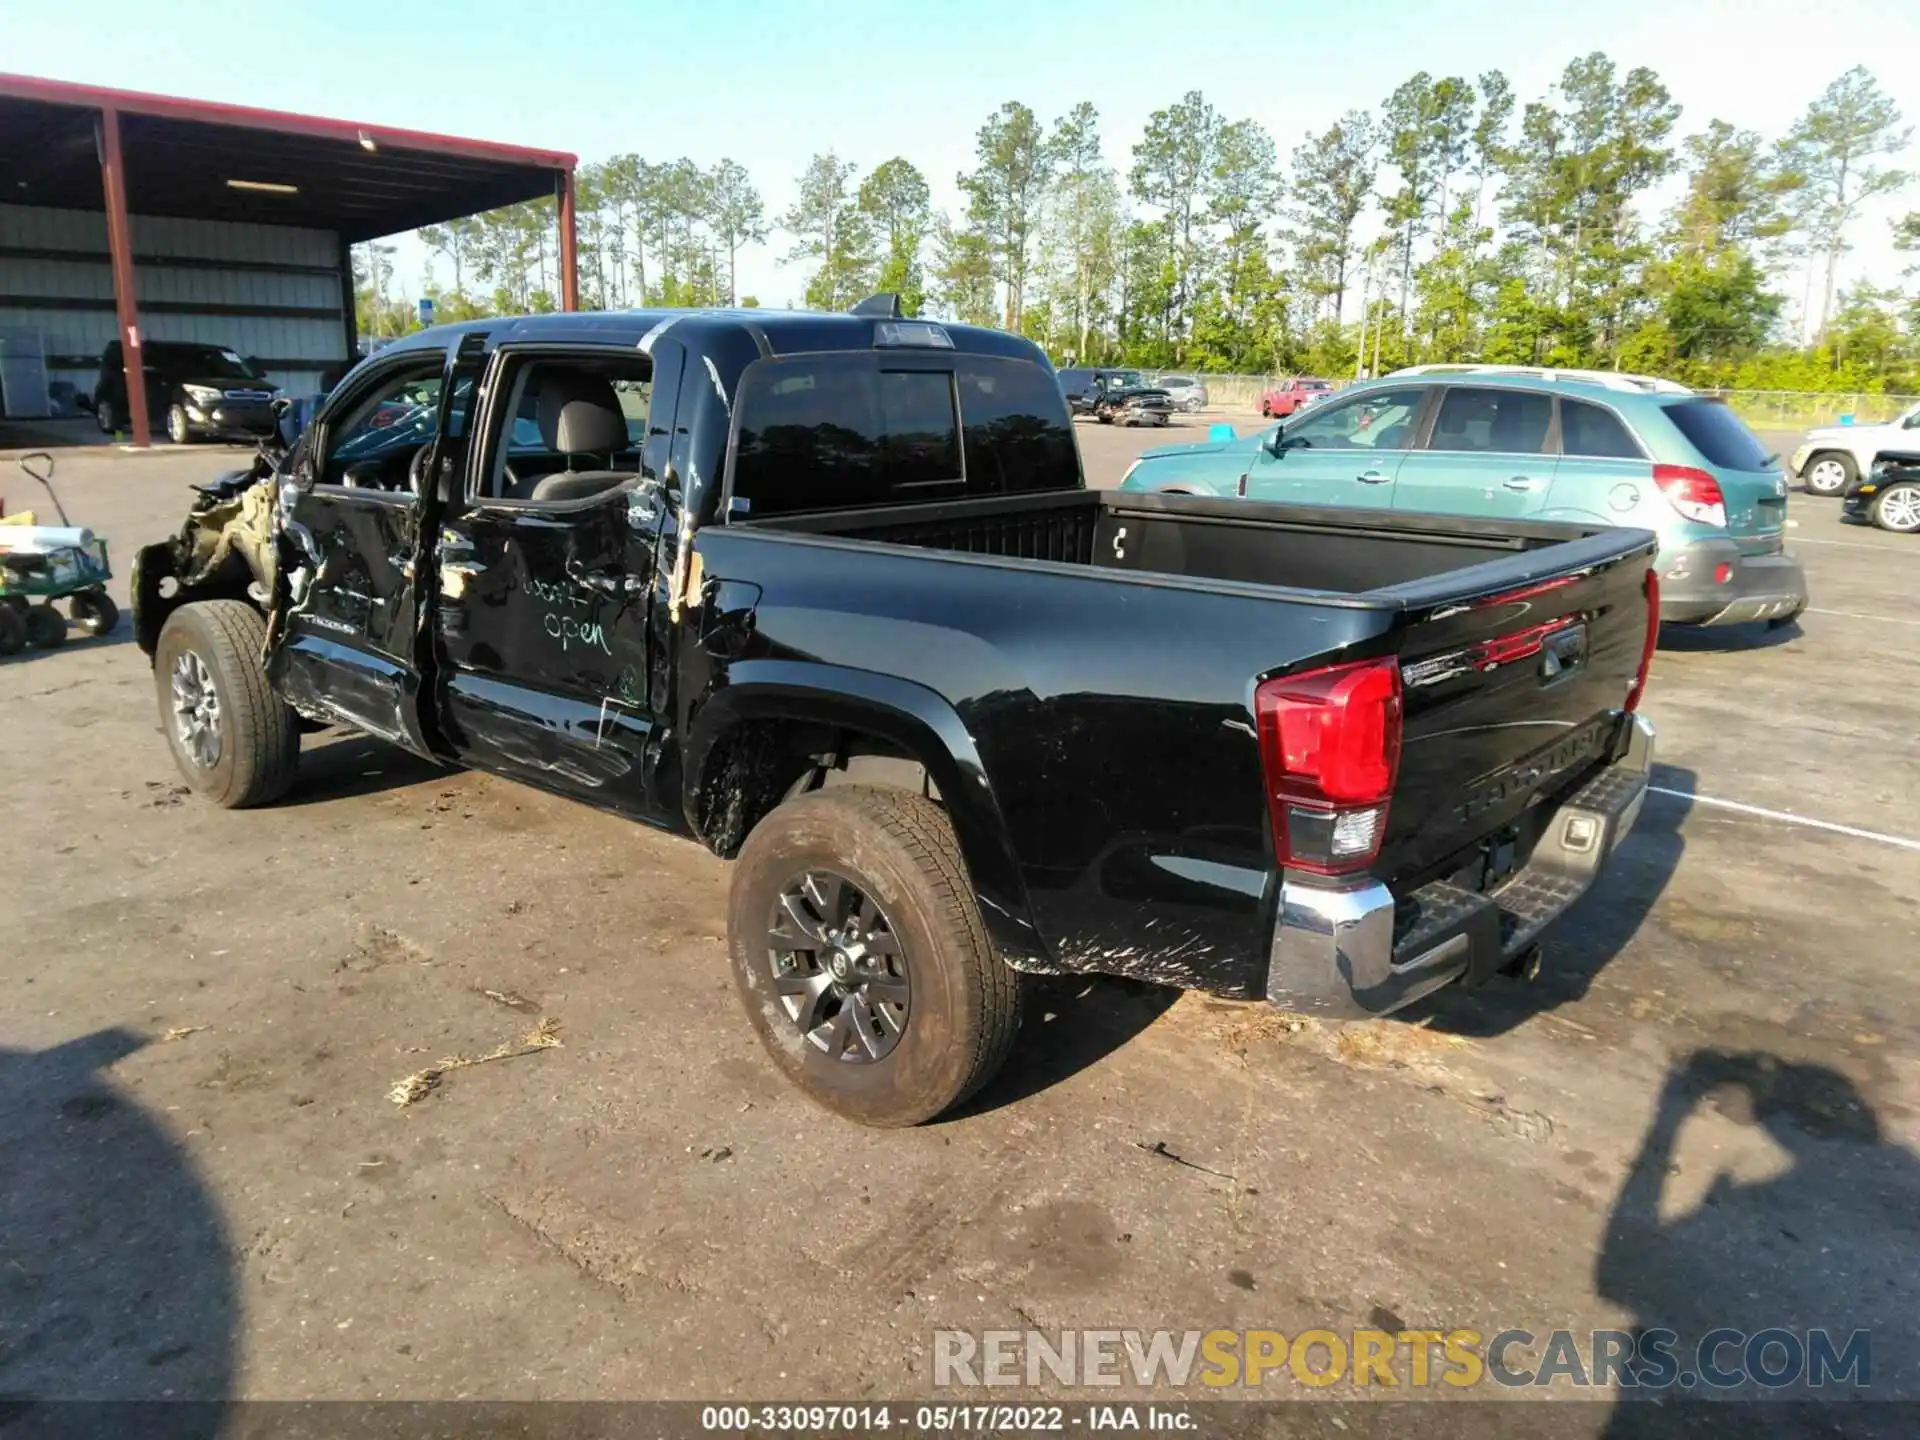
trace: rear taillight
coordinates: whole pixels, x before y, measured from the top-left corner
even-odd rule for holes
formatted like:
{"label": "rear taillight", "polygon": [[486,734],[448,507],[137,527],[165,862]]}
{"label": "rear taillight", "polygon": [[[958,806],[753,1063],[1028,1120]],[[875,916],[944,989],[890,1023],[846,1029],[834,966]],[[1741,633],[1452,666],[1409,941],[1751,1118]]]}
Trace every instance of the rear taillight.
{"label": "rear taillight", "polygon": [[1365,868],[1378,855],[1400,756],[1402,724],[1401,678],[1397,658],[1337,666],[1269,680],[1256,687],[1254,708],[1278,863],[1319,874],[1341,875]]}
{"label": "rear taillight", "polygon": [[1718,481],[1709,472],[1693,467],[1657,463],[1653,468],[1653,481],[1676,511],[1691,520],[1718,528],[1725,528],[1727,520],[1724,496]]}
{"label": "rear taillight", "polygon": [[1625,708],[1629,711],[1635,711],[1644,695],[1658,638],[1660,619],[1659,614],[1660,602],[1658,576],[1650,567],[1646,574],[1644,586],[1648,612],[1642,653],[1636,677],[1626,699]]}

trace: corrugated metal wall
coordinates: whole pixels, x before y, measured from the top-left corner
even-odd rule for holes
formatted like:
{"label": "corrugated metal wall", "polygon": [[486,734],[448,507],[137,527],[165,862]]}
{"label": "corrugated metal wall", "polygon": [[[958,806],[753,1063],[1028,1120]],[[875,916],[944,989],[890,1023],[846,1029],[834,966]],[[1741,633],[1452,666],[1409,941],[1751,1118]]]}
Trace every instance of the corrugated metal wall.
{"label": "corrugated metal wall", "polygon": [[[322,372],[348,361],[348,341],[338,239],[331,231],[139,215],[130,217],[142,338],[218,344],[263,361],[271,379],[294,395],[318,390]],[[45,337],[49,379],[70,381],[82,394],[91,394],[101,351],[117,336],[105,213],[0,205],[0,326],[39,330]]]}

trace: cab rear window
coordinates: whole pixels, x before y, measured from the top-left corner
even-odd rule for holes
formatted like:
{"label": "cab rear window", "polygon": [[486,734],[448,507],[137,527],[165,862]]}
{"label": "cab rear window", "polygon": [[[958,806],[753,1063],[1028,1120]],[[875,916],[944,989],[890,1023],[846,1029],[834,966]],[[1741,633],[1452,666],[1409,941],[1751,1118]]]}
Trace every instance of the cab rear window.
{"label": "cab rear window", "polygon": [[1711,466],[1738,471],[1763,471],[1775,468],[1775,458],[1762,443],[1728,407],[1717,401],[1705,399],[1689,399],[1665,406],[1667,417]]}
{"label": "cab rear window", "polygon": [[1077,458],[1063,400],[1052,372],[1029,362],[958,354],[951,368],[889,368],[886,359],[857,354],[824,354],[755,365],[743,380],[730,494],[736,512],[755,518],[803,511],[951,499],[1078,486]]}

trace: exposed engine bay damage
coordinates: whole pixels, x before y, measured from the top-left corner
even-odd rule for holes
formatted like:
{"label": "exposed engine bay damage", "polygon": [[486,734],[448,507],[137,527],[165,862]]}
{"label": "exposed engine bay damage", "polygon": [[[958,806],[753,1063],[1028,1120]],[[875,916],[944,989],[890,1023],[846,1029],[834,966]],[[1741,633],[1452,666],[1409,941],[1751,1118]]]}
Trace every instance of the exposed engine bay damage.
{"label": "exposed engine bay damage", "polygon": [[224,598],[247,600],[264,610],[271,603],[277,580],[275,519],[277,502],[274,477],[252,470],[236,473],[199,490],[184,526],[175,538],[144,547],[135,556],[132,580],[135,639],[149,657],[155,652],[162,627],[173,610],[190,601]]}

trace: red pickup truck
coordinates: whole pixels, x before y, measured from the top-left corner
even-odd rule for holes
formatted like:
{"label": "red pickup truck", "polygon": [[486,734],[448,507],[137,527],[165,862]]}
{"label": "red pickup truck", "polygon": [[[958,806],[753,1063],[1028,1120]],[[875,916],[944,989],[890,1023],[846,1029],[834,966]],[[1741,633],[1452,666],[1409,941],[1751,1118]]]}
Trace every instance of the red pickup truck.
{"label": "red pickup truck", "polygon": [[1260,403],[1261,414],[1268,418],[1291,416],[1299,410],[1324,398],[1333,392],[1333,384],[1322,378],[1294,377],[1279,382],[1263,391]]}

